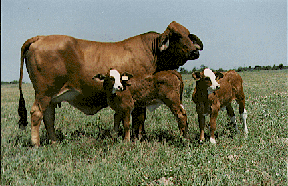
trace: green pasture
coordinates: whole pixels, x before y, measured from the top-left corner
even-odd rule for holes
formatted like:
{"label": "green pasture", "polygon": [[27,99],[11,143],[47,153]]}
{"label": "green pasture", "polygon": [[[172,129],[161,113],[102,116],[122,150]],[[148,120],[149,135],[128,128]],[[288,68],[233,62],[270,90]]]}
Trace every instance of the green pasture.
{"label": "green pasture", "polygon": [[[19,96],[18,85],[1,85],[1,185],[214,185],[287,185],[288,163],[287,155],[288,137],[287,124],[288,70],[270,71],[263,71],[243,72],[239,73],[244,81],[244,90],[246,97],[246,109],[248,113],[247,123],[249,132],[248,138],[244,138],[242,130],[239,134],[235,134],[227,119],[226,110],[220,113],[217,120],[216,138],[217,144],[213,145],[209,143],[209,134],[208,127],[205,131],[206,140],[202,146],[198,144],[199,132],[195,105],[191,100],[191,95],[195,86],[195,82],[190,75],[183,75],[183,80],[185,84],[185,89],[183,97],[183,104],[187,112],[189,125],[188,138],[183,139],[180,135],[175,118],[166,106],[162,106],[152,113],[147,110],[147,119],[145,123],[147,137],[146,141],[123,142],[121,137],[114,141],[109,134],[113,126],[113,117],[114,111],[108,108],[102,110],[94,116],[88,116],[66,103],[62,103],[62,108],[56,108],[56,132],[62,142],[52,145],[46,139],[46,132],[43,123],[41,127],[41,147],[35,148],[30,146],[30,114],[27,115],[29,124],[25,132],[20,130],[17,123],[19,118],[17,112]],[[34,100],[34,91],[31,84],[23,84],[27,110],[30,110]],[[238,107],[234,101],[233,104],[239,129],[243,129],[239,118]],[[209,123],[209,117],[205,121]]]}

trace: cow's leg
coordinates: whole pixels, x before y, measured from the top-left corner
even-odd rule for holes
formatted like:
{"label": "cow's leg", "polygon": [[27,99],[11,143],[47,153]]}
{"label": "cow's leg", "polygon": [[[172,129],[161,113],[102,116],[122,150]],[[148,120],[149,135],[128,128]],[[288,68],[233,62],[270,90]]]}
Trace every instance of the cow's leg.
{"label": "cow's leg", "polygon": [[144,123],[146,119],[146,107],[135,107],[131,114],[132,114],[132,132],[133,136],[139,139],[140,140],[145,134]]}
{"label": "cow's leg", "polygon": [[248,130],[246,122],[247,116],[247,112],[245,108],[245,99],[241,99],[243,100],[237,100],[237,101],[239,105],[239,113],[241,117],[241,121],[242,119],[245,135],[249,134],[248,133]]}
{"label": "cow's leg", "polygon": [[31,139],[32,145],[39,146],[40,146],[40,140],[39,131],[40,125],[47,107],[48,107],[49,103],[50,103],[51,99],[50,97],[41,97],[38,95],[36,95],[36,98],[34,103],[31,109]]}
{"label": "cow's leg", "polygon": [[205,121],[205,115],[204,117],[203,113],[198,113],[198,119],[200,131],[200,141],[198,142],[203,143],[204,139],[205,139],[204,136]]}
{"label": "cow's leg", "polygon": [[41,121],[43,118],[43,114],[40,109],[40,107],[37,101],[35,101],[32,107],[30,112],[31,114],[31,139],[32,145],[39,146],[40,146],[40,141],[39,130],[41,122]]}
{"label": "cow's leg", "polygon": [[236,122],[235,114],[233,109],[231,103],[227,104],[226,107],[227,113],[230,119],[230,121],[233,125],[235,128],[236,132],[238,132],[238,128]]}
{"label": "cow's leg", "polygon": [[56,143],[57,139],[55,132],[54,124],[55,120],[55,110],[56,104],[49,104],[49,106],[47,106],[46,110],[45,110],[43,119],[46,130],[47,130],[48,136],[51,141],[51,143]]}

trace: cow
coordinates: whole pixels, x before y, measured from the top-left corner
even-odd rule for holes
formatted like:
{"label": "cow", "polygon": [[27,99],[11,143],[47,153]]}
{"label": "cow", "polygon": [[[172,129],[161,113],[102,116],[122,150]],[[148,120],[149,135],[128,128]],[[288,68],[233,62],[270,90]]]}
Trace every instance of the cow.
{"label": "cow", "polygon": [[[54,128],[55,114],[55,107],[65,100],[67,102],[87,115],[93,115],[103,108],[108,107],[107,98],[102,83],[91,79],[96,74],[104,74],[111,68],[137,76],[143,76],[152,75],[157,72],[176,69],[185,64],[187,60],[194,60],[200,57],[199,50],[203,50],[203,43],[196,35],[190,34],[189,30],[177,22],[173,21],[168,26],[166,30],[161,34],[154,32],[149,32],[132,37],[119,42],[101,42],[78,39],[69,36],[59,35],[37,36],[27,40],[21,48],[21,59],[19,85],[20,95],[18,112],[20,119],[18,123],[20,128],[27,126],[27,111],[25,107],[25,102],[22,91],[23,65],[26,63],[27,70],[35,91],[35,101],[31,109],[31,141],[33,145],[40,146],[39,130],[40,124],[43,119],[48,136],[53,144],[57,141]],[[138,127],[143,126],[146,116],[146,108],[142,107],[135,107],[132,112],[132,125]]]}
{"label": "cow", "polygon": [[235,115],[231,103],[234,99],[239,105],[239,111],[244,127],[244,131],[247,136],[248,132],[248,129],[246,124],[247,112],[245,109],[245,96],[243,92],[242,79],[240,75],[233,70],[231,70],[225,73],[218,72],[214,73],[210,69],[206,68],[201,72],[195,72],[191,75],[196,81],[196,86],[192,95],[192,99],[196,105],[196,110],[198,115],[198,119],[200,130],[200,143],[202,143],[204,139],[205,116],[210,114],[210,143],[215,144],[216,142],[214,134],[216,127],[216,120],[220,109],[226,109],[231,122],[235,127],[236,131],[238,131],[236,123]]}
{"label": "cow", "polygon": [[[128,141],[130,140],[130,115],[134,108],[135,107],[147,107],[151,112],[163,103],[169,107],[171,111],[177,119],[180,132],[185,138],[188,127],[187,124],[187,117],[186,112],[182,104],[182,97],[184,85],[183,83],[181,74],[175,70],[160,71],[152,75],[140,75],[134,76],[125,72],[121,73],[114,69],[112,69],[106,74],[98,74],[93,77],[97,81],[102,81],[104,89],[106,92],[109,106],[115,111],[114,124],[114,131],[118,134],[120,122],[123,122],[125,136],[124,139]],[[132,130],[135,137],[141,138],[144,132],[144,125],[140,127],[140,131],[134,131],[139,129],[134,126]]]}

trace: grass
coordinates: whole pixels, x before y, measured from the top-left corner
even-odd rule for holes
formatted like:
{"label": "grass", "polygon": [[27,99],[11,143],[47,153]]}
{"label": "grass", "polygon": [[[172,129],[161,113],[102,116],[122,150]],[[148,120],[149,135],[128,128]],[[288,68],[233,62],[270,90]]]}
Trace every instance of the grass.
{"label": "grass", "polygon": [[[216,145],[211,145],[208,140],[204,144],[200,146],[197,141],[199,134],[195,105],[191,100],[191,96],[195,83],[190,75],[184,75],[185,90],[183,98],[183,103],[188,115],[189,130],[187,139],[182,139],[179,133],[176,120],[166,106],[162,106],[151,114],[148,110],[146,124],[147,140],[142,142],[137,141],[129,143],[124,143],[121,138],[115,141],[107,134],[113,128],[113,117],[114,111],[108,108],[102,110],[94,116],[87,116],[64,102],[61,109],[56,108],[56,120],[55,127],[61,143],[50,145],[46,138],[46,132],[42,123],[41,128],[41,147],[37,148],[30,147],[30,126],[24,131],[19,130],[17,123],[19,118],[17,113],[19,94],[18,85],[1,85],[1,185],[169,185],[287,185],[288,162],[287,157],[288,134],[287,127],[287,100],[288,96],[287,87],[287,70],[271,71],[245,72],[240,73],[244,81],[244,90],[246,97],[246,109],[248,113],[247,123],[249,131],[248,139],[243,138],[243,133],[235,134],[229,130],[226,112],[221,112],[217,120]],[[34,100],[34,91],[31,84],[23,84],[27,110],[30,110]],[[240,124],[237,104],[233,103],[237,121]],[[205,132],[208,139],[209,133],[207,128]]]}

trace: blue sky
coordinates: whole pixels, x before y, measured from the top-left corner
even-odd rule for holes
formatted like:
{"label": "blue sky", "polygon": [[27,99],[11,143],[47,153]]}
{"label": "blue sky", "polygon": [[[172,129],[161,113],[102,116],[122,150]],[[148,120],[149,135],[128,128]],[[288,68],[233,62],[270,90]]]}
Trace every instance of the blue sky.
{"label": "blue sky", "polygon": [[[192,33],[196,34],[205,43],[199,59],[189,61],[183,66],[190,71],[194,66],[198,68],[203,64],[213,69],[232,69],[240,66],[271,65],[287,64],[287,0],[177,0],[162,0],[158,1],[152,0],[100,0],[96,1],[90,0],[40,0],[1,0],[1,81],[19,80],[20,54],[20,48],[27,39],[37,35],[49,35],[56,34],[69,35],[78,38],[99,41],[111,42],[120,41],[129,37],[150,31],[163,32],[171,21],[175,21],[183,25]],[[24,81],[30,81],[25,69]]]}

